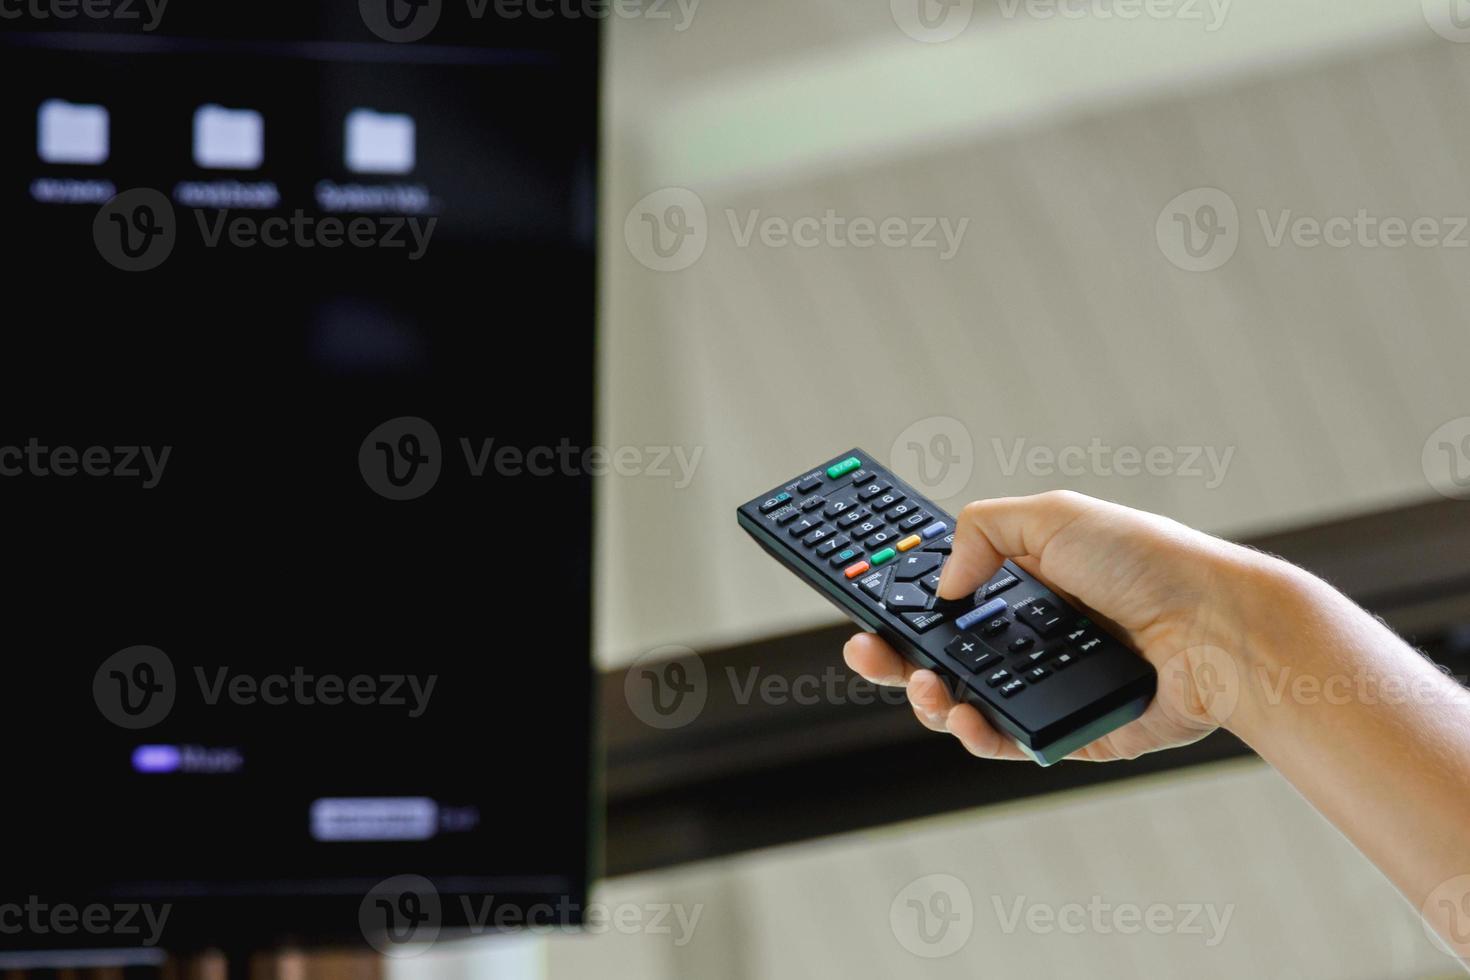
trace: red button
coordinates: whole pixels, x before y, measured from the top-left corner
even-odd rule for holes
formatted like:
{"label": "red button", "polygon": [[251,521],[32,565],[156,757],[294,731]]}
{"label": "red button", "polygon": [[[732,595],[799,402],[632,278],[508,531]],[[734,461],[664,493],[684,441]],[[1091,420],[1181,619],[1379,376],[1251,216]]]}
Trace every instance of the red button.
{"label": "red button", "polygon": [[869,570],[870,566],[867,561],[860,561],[847,567],[844,572],[845,576],[849,579],[854,578]]}

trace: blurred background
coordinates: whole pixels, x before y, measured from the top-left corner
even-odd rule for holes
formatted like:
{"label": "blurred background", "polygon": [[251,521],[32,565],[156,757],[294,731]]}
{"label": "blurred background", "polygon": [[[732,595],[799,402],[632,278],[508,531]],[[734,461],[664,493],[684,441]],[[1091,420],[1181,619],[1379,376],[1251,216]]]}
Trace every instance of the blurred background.
{"label": "blurred background", "polygon": [[[526,75],[495,75],[517,60],[444,55],[454,37],[384,37],[403,64],[454,65],[401,99],[363,52],[355,10],[322,17],[354,39],[323,54],[368,64],[318,83],[346,113],[369,93],[379,109],[417,113],[430,189],[450,203],[432,275],[398,284],[385,260],[336,259],[337,290],[387,307],[315,297],[309,328],[352,396],[323,436],[355,451],[369,421],[435,408],[446,446],[462,433],[508,434],[521,412],[543,420],[516,439],[548,445],[592,419],[610,471],[548,504],[529,490],[484,518],[475,483],[446,478],[465,524],[391,525],[433,549],[464,534],[477,582],[457,599],[473,612],[531,581],[539,604],[494,640],[468,615],[491,709],[466,708],[433,738],[446,779],[483,787],[486,815],[536,799],[479,843],[552,861],[586,908],[582,930],[549,926],[340,955],[204,958],[173,974],[191,980],[377,980],[786,980],[790,978],[1110,977],[1427,978],[1461,974],[1386,880],[1282,780],[1227,734],[1131,763],[1050,767],[982,762],[917,726],[904,699],[848,676],[839,650],[850,629],[827,602],[779,568],[736,527],[734,507],[813,463],[858,445],[952,511],[971,499],[1069,488],[1163,514],[1297,561],[1336,584],[1462,678],[1470,668],[1470,275],[1469,7],[1460,0],[848,0],[642,0],[602,5],[566,0],[547,19],[598,23],[600,56],[582,30]],[[561,610],[524,565],[480,561],[528,515],[568,515],[558,555],[590,536],[590,624]],[[531,621],[565,628],[539,663],[570,667],[563,705],[531,702],[500,664],[539,639]],[[383,519],[383,503],[361,489],[354,454],[338,468],[301,449],[360,509],[338,513],[344,542]],[[532,91],[514,125],[457,141],[429,134],[436,106],[467,130]],[[270,263],[259,262],[234,317],[273,315]],[[649,707],[649,677],[679,680],[691,694],[671,718]],[[425,372],[403,398],[396,365],[450,360],[452,397]],[[0,957],[0,972],[77,969],[78,963]],[[577,753],[589,703],[596,747],[590,777]],[[588,813],[592,840],[555,847]],[[493,769],[495,750],[517,759],[516,777]],[[579,550],[568,564],[584,592],[588,570]],[[579,139],[596,127],[596,166]]]}
{"label": "blurred background", "polygon": [[[605,671],[694,650],[707,668],[710,701],[675,740],[640,724],[610,697],[610,826],[630,865],[692,855],[695,865],[611,879],[601,890],[607,901],[704,906],[691,942],[614,934],[550,942],[547,974],[652,977],[1130,976],[1425,977],[1456,973],[1391,886],[1271,772],[1217,734],[1168,772],[1147,759],[1104,774],[1062,765],[1069,789],[1013,766],[977,762],[915,725],[905,706],[738,703],[749,677],[824,677],[847,633],[823,598],[786,580],[728,519],[731,502],[857,443],[945,504],[1068,486],[1283,553],[1323,574],[1452,664],[1465,652],[1467,534],[1461,449],[1470,416],[1466,188],[1470,133],[1459,118],[1470,76],[1470,12],[1448,2],[1008,3],[1003,0],[796,4],[705,0],[687,20],[608,19],[601,225],[601,430],[608,445],[666,444],[702,454],[693,480],[610,480],[599,502],[597,657]],[[1013,908],[1093,901],[1234,910],[1221,935],[1017,925]],[[925,943],[905,904],[917,887],[931,912],[968,906],[964,944]],[[1128,465],[1119,447],[1167,447],[1155,473]],[[854,222],[895,219],[891,244],[863,242]],[[1425,234],[1418,245],[1398,242],[1417,217]],[[800,220],[828,220],[800,244]],[[769,847],[713,857],[736,841]]]}

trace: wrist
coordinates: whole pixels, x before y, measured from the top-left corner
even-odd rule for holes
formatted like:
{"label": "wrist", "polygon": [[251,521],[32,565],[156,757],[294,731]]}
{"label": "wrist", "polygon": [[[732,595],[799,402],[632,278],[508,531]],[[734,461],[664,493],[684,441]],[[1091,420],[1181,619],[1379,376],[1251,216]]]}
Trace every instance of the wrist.
{"label": "wrist", "polygon": [[1243,560],[1235,644],[1229,649],[1237,694],[1233,711],[1221,724],[1264,755],[1275,741],[1294,738],[1301,726],[1341,721],[1340,715],[1318,713],[1351,705],[1382,703],[1390,688],[1410,680],[1427,664],[1385,626],[1323,580],[1298,567],[1270,556],[1252,552]]}
{"label": "wrist", "polygon": [[1298,567],[1269,555],[1241,548],[1227,558],[1221,584],[1225,610],[1213,632],[1215,650],[1211,657],[1221,725],[1254,747],[1282,724],[1292,702],[1287,690],[1300,676],[1319,677],[1336,672],[1330,645],[1323,643],[1323,624],[1331,618],[1328,609],[1331,598],[1347,601],[1323,582]]}

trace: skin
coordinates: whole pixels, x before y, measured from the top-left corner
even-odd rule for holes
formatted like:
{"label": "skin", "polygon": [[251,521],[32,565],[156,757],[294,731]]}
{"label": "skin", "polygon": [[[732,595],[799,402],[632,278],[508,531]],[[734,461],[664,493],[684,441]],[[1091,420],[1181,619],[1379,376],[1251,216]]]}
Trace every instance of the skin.
{"label": "skin", "polygon": [[[1171,520],[1069,492],[971,502],[958,516],[953,554],[943,568],[938,594],[961,599],[993,576],[1007,557],[1065,596],[1151,662],[1159,672],[1158,695],[1141,717],[1067,757],[1092,762],[1123,760],[1193,742],[1224,726],[1280,772],[1393,881],[1456,956],[1470,960],[1470,693],[1365,611],[1321,580],[1282,560],[1206,535]],[[1021,748],[990,726],[972,705],[957,703],[936,673],[913,667],[881,639],[865,632],[848,640],[843,653],[850,668],[873,682],[905,686],[918,721],[934,731],[951,733],[975,757],[1025,761]]]}

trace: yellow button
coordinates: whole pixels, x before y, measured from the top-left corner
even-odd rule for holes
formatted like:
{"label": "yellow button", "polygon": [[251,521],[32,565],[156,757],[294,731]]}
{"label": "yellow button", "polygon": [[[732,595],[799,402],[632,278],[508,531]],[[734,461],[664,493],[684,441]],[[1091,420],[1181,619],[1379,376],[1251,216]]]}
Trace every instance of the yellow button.
{"label": "yellow button", "polygon": [[915,547],[921,543],[922,539],[919,535],[915,534],[905,538],[896,544],[897,550],[901,552],[909,550]]}

